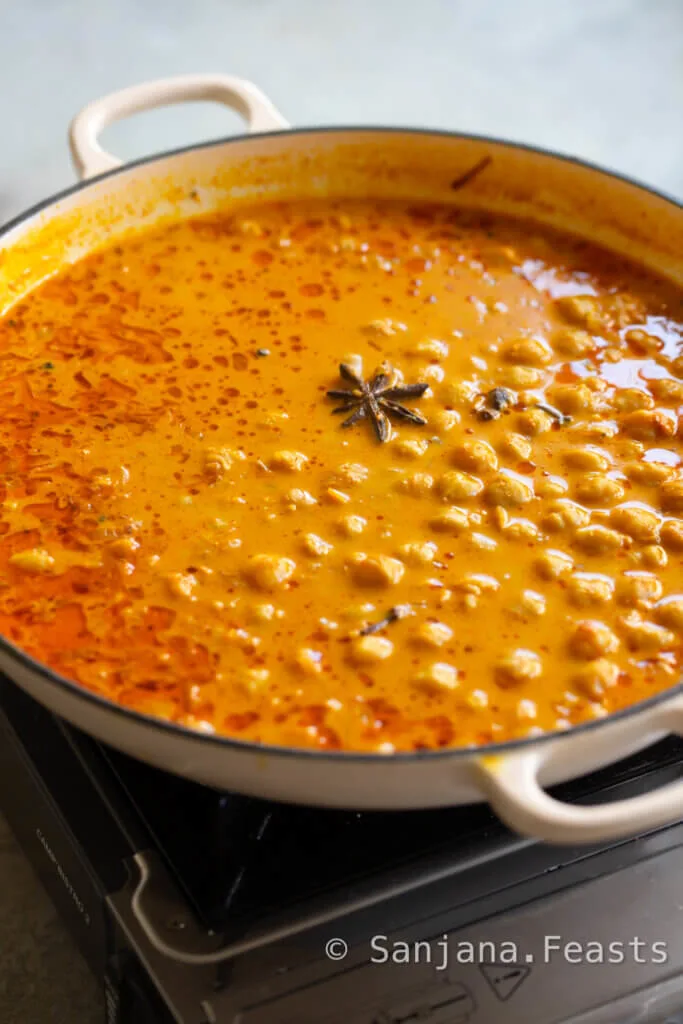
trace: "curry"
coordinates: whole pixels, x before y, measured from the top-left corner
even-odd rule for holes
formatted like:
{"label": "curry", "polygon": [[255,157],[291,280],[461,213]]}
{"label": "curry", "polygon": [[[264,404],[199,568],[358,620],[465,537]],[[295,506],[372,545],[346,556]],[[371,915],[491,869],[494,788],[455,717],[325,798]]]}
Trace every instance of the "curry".
{"label": "curry", "polygon": [[615,255],[533,224],[450,207],[382,202],[309,201],[200,216],[124,237],[46,281],[0,320],[1,392],[0,632],[64,677],[123,706],[196,729],[260,743],[378,753],[482,744],[562,730],[636,703],[678,682],[683,628],[683,293]]}

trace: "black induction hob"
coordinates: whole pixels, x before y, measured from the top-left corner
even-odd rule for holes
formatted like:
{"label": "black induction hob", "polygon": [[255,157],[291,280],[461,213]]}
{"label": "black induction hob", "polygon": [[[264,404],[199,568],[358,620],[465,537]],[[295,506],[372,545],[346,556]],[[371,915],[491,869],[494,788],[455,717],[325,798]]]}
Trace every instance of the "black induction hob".
{"label": "black induction hob", "polygon": [[[177,1021],[181,1024],[429,1024],[593,1021],[584,1015],[620,998],[632,1020],[665,1020],[664,1013],[683,1005],[683,978],[675,980],[683,970],[683,915],[661,925],[681,942],[669,952],[665,976],[656,964],[634,965],[619,977],[604,964],[600,984],[580,978],[587,997],[577,1000],[567,967],[537,962],[533,950],[505,965],[488,946],[479,958],[437,969],[446,936],[493,935],[509,920],[510,941],[533,940],[536,916],[545,914],[559,932],[568,920],[581,930],[593,916],[596,933],[608,927],[614,892],[631,893],[629,907],[636,906],[635,884],[644,900],[641,910],[612,911],[615,937],[626,941],[642,916],[651,919],[661,901],[671,910],[671,894],[658,892],[676,862],[683,877],[683,825],[625,842],[591,849],[551,848],[512,836],[485,806],[423,811],[358,813],[281,805],[213,790],[163,773],[97,743],[55,718],[6,680],[0,678],[0,806],[102,984],[107,1021],[125,1024]],[[559,788],[565,799],[592,802],[633,794],[681,775],[683,742],[670,739],[614,767]],[[419,940],[432,941],[432,963],[379,962],[398,940],[409,946]],[[645,993],[657,1016],[644,1017],[634,988]],[[563,1008],[552,996],[564,983],[570,995]],[[525,1017],[526,993],[540,1016]],[[590,909],[578,918],[574,910],[583,902]],[[376,950],[368,940],[383,935]]]}

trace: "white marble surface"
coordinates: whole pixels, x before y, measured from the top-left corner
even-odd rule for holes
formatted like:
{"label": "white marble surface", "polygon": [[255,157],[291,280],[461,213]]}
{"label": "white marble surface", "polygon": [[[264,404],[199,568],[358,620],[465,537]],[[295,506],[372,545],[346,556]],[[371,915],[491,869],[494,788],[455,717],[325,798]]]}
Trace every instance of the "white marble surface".
{"label": "white marble surface", "polygon": [[[20,0],[0,0],[0,120],[3,136],[0,152],[0,222],[73,181],[64,138],[71,115],[88,100],[136,81],[178,73],[213,70],[240,74],[260,84],[294,125],[373,123],[421,125],[486,133],[535,143],[595,160],[683,197],[683,0],[400,0]],[[63,932],[50,905],[0,821],[0,1020],[7,1024],[94,1024],[102,1019],[97,990]],[[107,131],[107,145],[127,158],[233,131],[238,122],[222,109],[204,105],[145,115]]]}

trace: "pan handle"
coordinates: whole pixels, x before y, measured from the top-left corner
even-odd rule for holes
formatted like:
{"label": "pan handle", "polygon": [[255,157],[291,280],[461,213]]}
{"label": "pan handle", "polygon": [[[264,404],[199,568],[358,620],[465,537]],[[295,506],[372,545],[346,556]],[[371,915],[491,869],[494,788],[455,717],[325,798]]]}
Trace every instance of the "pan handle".
{"label": "pan handle", "polygon": [[205,101],[214,101],[224,104],[243,116],[250,132],[266,132],[289,127],[287,123],[264,93],[249,81],[225,74],[200,74],[173,77],[138,84],[93,101],[78,113],[71,124],[69,138],[73,163],[81,179],[88,179],[120,166],[121,161],[101,147],[98,138],[103,129],[109,124],[139,112],[177,103]]}
{"label": "pan handle", "polygon": [[[590,843],[619,839],[671,824],[683,819],[683,778],[641,795],[621,800],[589,806],[569,804],[547,793],[538,778],[569,754],[574,763],[581,763],[583,754],[588,762],[592,755],[594,761],[599,748],[630,750],[640,749],[668,734],[683,736],[683,696],[679,696],[615,724],[614,740],[601,728],[578,735],[499,757],[483,758],[479,761],[480,779],[488,799],[498,816],[516,832],[552,843],[565,844]],[[613,761],[622,755],[618,753],[609,759]]]}

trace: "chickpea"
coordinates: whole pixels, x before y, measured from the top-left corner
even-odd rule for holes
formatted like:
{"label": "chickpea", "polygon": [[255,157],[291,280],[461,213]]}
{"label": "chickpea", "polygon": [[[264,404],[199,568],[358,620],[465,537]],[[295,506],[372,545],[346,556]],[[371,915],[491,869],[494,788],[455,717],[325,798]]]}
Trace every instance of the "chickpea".
{"label": "chickpea", "polygon": [[576,486],[576,495],[579,500],[589,505],[609,505],[621,500],[624,496],[624,490],[621,484],[617,481],[598,473],[586,473]]}
{"label": "chickpea", "polygon": [[500,588],[500,582],[493,576],[483,573],[467,573],[463,577],[456,585],[460,591],[477,595],[484,593],[496,593]]}
{"label": "chickpea", "polygon": [[513,519],[504,529],[505,535],[508,539],[525,542],[532,541],[538,538],[539,534],[539,529],[534,523],[527,519]]}
{"label": "chickpea", "polygon": [[130,557],[133,554],[140,548],[140,542],[130,536],[117,539],[108,545],[108,549],[114,557],[122,559]]}
{"label": "chickpea", "polygon": [[636,506],[628,506],[615,509],[610,513],[610,521],[611,525],[633,539],[639,541],[655,541],[659,539],[660,525],[660,519],[655,513]]}
{"label": "chickpea", "polygon": [[254,695],[261,693],[268,682],[270,675],[269,670],[261,668],[261,669],[252,668],[250,669],[241,669],[240,674],[239,683],[242,690],[249,694]]}
{"label": "chickpea", "polygon": [[633,611],[620,617],[617,622],[619,630],[631,650],[642,654],[653,654],[661,650],[673,647],[676,641],[674,633],[664,627],[648,621],[643,620],[639,612]]}
{"label": "chickpea", "polygon": [[592,377],[584,377],[583,383],[589,390],[593,392],[593,397],[597,394],[604,394],[604,392],[608,390],[610,385],[600,377],[590,376]]}
{"label": "chickpea", "polygon": [[630,439],[622,439],[615,444],[615,449],[622,459],[639,459],[645,452],[645,444],[641,441]]}
{"label": "chickpea", "polygon": [[538,712],[537,704],[533,700],[526,698],[522,698],[517,703],[515,709],[516,718],[520,721],[526,721],[536,719]]}
{"label": "chickpea", "polygon": [[636,606],[647,607],[659,599],[663,591],[662,584],[656,576],[647,572],[627,572],[619,580],[617,586],[617,597],[621,604]]}
{"label": "chickpea", "polygon": [[563,498],[550,504],[546,515],[543,520],[542,524],[546,529],[557,530],[569,529],[574,530],[581,526],[586,525],[590,520],[590,513],[582,506],[569,499]]}
{"label": "chickpea", "polygon": [[603,329],[603,319],[598,301],[593,297],[582,295],[564,296],[555,300],[555,306],[558,313],[563,319],[569,323],[585,329],[592,334],[599,334]]}
{"label": "chickpea", "polygon": [[365,466],[359,463],[346,463],[339,466],[335,474],[337,481],[343,486],[348,486],[364,482],[369,477],[369,469]]}
{"label": "chickpea", "polygon": [[478,393],[478,387],[476,383],[472,381],[463,380],[463,381],[447,383],[440,391],[439,396],[444,406],[451,407],[465,407],[469,409],[472,405]]}
{"label": "chickpea", "polygon": [[269,465],[271,469],[287,472],[299,472],[303,470],[308,461],[307,456],[300,452],[287,450],[282,450],[275,453],[270,460]]}
{"label": "chickpea", "polygon": [[582,694],[592,700],[602,700],[607,690],[617,685],[620,673],[618,666],[614,663],[604,658],[599,658],[582,667],[572,678],[572,685]]}
{"label": "chickpea", "polygon": [[507,507],[516,507],[529,502],[534,498],[534,492],[532,486],[525,481],[505,472],[501,472],[487,485],[485,495],[489,504]]}
{"label": "chickpea", "polygon": [[563,328],[553,334],[552,343],[555,350],[560,354],[575,359],[585,356],[595,348],[595,342],[592,336],[586,331],[576,328]]}
{"label": "chickpea", "polygon": [[632,481],[644,486],[655,486],[660,484],[672,477],[674,470],[666,464],[654,462],[630,462],[623,466],[625,475]]}
{"label": "chickpea", "polygon": [[269,622],[278,617],[278,611],[274,605],[270,603],[258,603],[253,605],[250,611],[250,616],[254,623],[258,623]]}
{"label": "chickpea", "polygon": [[660,486],[660,499],[661,505],[664,511],[672,513],[679,513],[683,512],[683,478],[678,478],[666,481]]}
{"label": "chickpea", "polygon": [[430,695],[436,695],[445,690],[450,691],[457,689],[459,683],[457,670],[448,663],[438,662],[431,665],[417,675],[413,681],[413,687]]}
{"label": "chickpea", "polygon": [[574,565],[573,559],[567,554],[559,550],[548,549],[544,552],[535,560],[534,565],[535,570],[539,577],[547,581],[560,579],[567,576],[572,572]]}
{"label": "chickpea", "polygon": [[586,607],[609,603],[612,599],[614,594],[614,583],[609,577],[583,573],[578,573],[567,580],[567,591],[570,602],[578,607]]}
{"label": "chickpea", "polygon": [[655,620],[661,625],[681,633],[683,630],[683,597],[679,596],[667,597],[658,604],[653,613]]}
{"label": "chickpea", "polygon": [[464,702],[466,706],[472,710],[478,710],[486,708],[489,704],[489,695],[485,690],[479,689],[472,689],[464,698]]}
{"label": "chickpea", "polygon": [[257,554],[252,560],[246,571],[247,580],[257,588],[266,590],[278,585],[286,583],[294,574],[297,564],[290,558],[267,554]]}
{"label": "chickpea", "polygon": [[243,452],[226,448],[222,448],[210,447],[205,451],[204,456],[203,473],[210,481],[216,481],[222,477],[233,465],[235,461],[243,461],[247,458]]}
{"label": "chickpea", "polygon": [[555,422],[552,416],[540,409],[533,408],[520,413],[517,418],[517,429],[524,435],[528,437],[534,437],[549,431]]}
{"label": "chickpea", "polygon": [[584,620],[578,622],[569,640],[569,649],[573,656],[586,660],[592,660],[615,652],[619,647],[619,639],[606,624],[597,620]]}
{"label": "chickpea", "polygon": [[598,420],[600,421],[584,422],[580,421],[565,428],[565,433],[574,437],[590,442],[596,443],[605,441],[615,437],[619,432],[619,428],[617,424],[612,421],[606,420]]}
{"label": "chickpea", "polygon": [[530,458],[532,450],[532,446],[529,440],[522,435],[512,432],[508,432],[503,436],[498,445],[498,450],[503,454],[517,458],[521,461],[525,461]]}
{"label": "chickpea", "polygon": [[683,550],[683,522],[675,520],[665,522],[660,531],[660,539],[663,546],[668,549],[677,552]]}
{"label": "chickpea", "polygon": [[485,488],[483,482],[477,477],[459,470],[455,470],[445,473],[440,479],[438,485],[439,492],[444,499],[450,502],[455,502],[475,497]]}
{"label": "chickpea", "polygon": [[197,579],[192,573],[178,572],[170,572],[166,578],[166,586],[169,593],[176,597],[186,597],[193,601],[197,600],[194,594],[195,589],[197,585]]}
{"label": "chickpea", "polygon": [[538,497],[548,499],[562,497],[568,490],[568,482],[561,477],[548,474],[544,474],[536,481],[535,488]]}
{"label": "chickpea", "polygon": [[497,541],[493,538],[478,532],[474,532],[468,537],[469,546],[474,549],[481,551],[494,551],[497,547]]}
{"label": "chickpea", "polygon": [[522,619],[533,618],[537,618],[545,614],[546,608],[546,601],[543,595],[535,591],[527,589],[522,592],[518,602],[510,607],[509,611],[514,617]]}
{"label": "chickpea", "polygon": [[349,515],[342,518],[337,524],[337,530],[345,536],[350,537],[362,534],[367,525],[367,520],[360,516],[356,515]]}
{"label": "chickpea", "polygon": [[424,382],[429,384],[442,383],[446,376],[445,371],[440,365],[435,364],[431,364],[420,371],[417,378],[418,382]]}
{"label": "chickpea", "polygon": [[591,702],[586,707],[583,713],[583,717],[587,720],[594,719],[601,719],[607,717],[608,713],[607,709],[602,706],[602,704],[595,702]]}
{"label": "chickpea", "polygon": [[460,415],[456,410],[450,409],[438,410],[430,416],[430,420],[439,432],[447,432],[460,423],[461,419]]}
{"label": "chickpea", "polygon": [[640,329],[632,329],[626,333],[625,340],[629,347],[635,354],[643,356],[655,354],[662,349],[663,343],[659,338]]}
{"label": "chickpea", "polygon": [[598,393],[602,393],[608,390],[611,385],[606,382],[602,377],[595,375],[590,375],[583,378],[583,383],[593,392]]}
{"label": "chickpea", "polygon": [[287,492],[286,497],[287,502],[296,506],[313,506],[317,504],[317,500],[308,491],[298,488],[292,488]]}
{"label": "chickpea", "polygon": [[510,523],[510,516],[506,509],[502,506],[494,506],[491,513],[491,520],[493,523],[500,531],[504,531]]}
{"label": "chickpea", "polygon": [[358,376],[363,376],[363,359],[362,355],[356,352],[345,352],[342,357],[341,362],[347,366]]}
{"label": "chickpea", "polygon": [[506,653],[496,664],[494,668],[494,674],[497,684],[504,689],[525,683],[540,676],[543,670],[541,660],[535,652],[521,648],[517,648]]}
{"label": "chickpea", "polygon": [[407,350],[407,354],[411,355],[431,358],[436,359],[442,359],[447,357],[449,352],[449,347],[447,343],[439,339],[429,338],[420,341]]}
{"label": "chickpea", "polygon": [[616,411],[623,413],[630,413],[641,410],[650,410],[654,408],[655,403],[651,395],[643,389],[631,387],[622,389],[617,391],[613,399],[613,404]]}
{"label": "chickpea", "polygon": [[608,346],[607,348],[603,349],[602,354],[604,360],[610,363],[614,364],[622,361],[624,357],[624,353],[620,349],[615,346]]}
{"label": "chickpea", "polygon": [[611,468],[612,462],[610,456],[605,452],[598,448],[584,447],[579,447],[565,452],[563,456],[563,461],[568,468],[581,470],[591,472],[605,472]]}
{"label": "chickpea", "polygon": [[636,439],[646,441],[654,441],[671,437],[676,433],[676,421],[661,410],[640,410],[628,414],[621,420],[621,428],[624,433]]}
{"label": "chickpea", "polygon": [[678,380],[672,380],[668,378],[656,378],[649,381],[649,389],[659,403],[670,405],[679,405],[683,404],[683,383]]}
{"label": "chickpea", "polygon": [[400,479],[396,485],[398,489],[414,497],[423,497],[431,491],[434,485],[434,479],[430,474],[417,472],[413,474],[407,475]]}
{"label": "chickpea", "polygon": [[532,337],[524,337],[505,341],[500,349],[500,356],[503,361],[508,363],[533,367],[541,367],[547,365],[552,360],[552,352],[544,340]]}
{"label": "chickpea", "polygon": [[429,442],[426,440],[407,440],[401,439],[396,442],[394,447],[397,453],[404,458],[415,459],[422,457],[429,448]]}
{"label": "chickpea", "polygon": [[48,573],[53,571],[55,566],[55,559],[47,550],[35,548],[13,553],[8,560],[9,564],[24,571],[34,573]]}
{"label": "chickpea", "polygon": [[517,390],[538,388],[542,385],[544,378],[544,373],[539,369],[534,367],[519,365],[509,364],[503,366],[501,371],[500,378],[502,384],[506,386]]}
{"label": "chickpea", "polygon": [[296,658],[296,664],[298,668],[308,675],[317,675],[321,673],[322,669],[322,652],[311,648],[303,647],[298,650]]}
{"label": "chickpea", "polygon": [[405,572],[404,564],[399,560],[385,555],[371,556],[361,552],[353,555],[349,562],[349,566],[355,582],[362,586],[374,587],[379,586],[383,587],[394,585],[400,582]]}
{"label": "chickpea", "polygon": [[561,384],[552,388],[550,392],[551,401],[562,413],[574,415],[591,411],[594,403],[592,391],[584,384]]}
{"label": "chickpea", "polygon": [[590,525],[577,530],[574,539],[576,544],[588,554],[604,554],[617,549],[623,546],[624,540],[621,534],[616,531],[601,525]]}
{"label": "chickpea", "polygon": [[449,533],[457,536],[465,531],[469,528],[469,515],[465,510],[453,505],[431,519],[429,524],[434,529],[440,532]]}
{"label": "chickpea", "polygon": [[666,566],[668,561],[668,557],[664,548],[659,545],[648,545],[642,549],[641,555],[642,563],[650,568],[662,568]]}
{"label": "chickpea", "polygon": [[311,556],[320,557],[327,555],[333,550],[333,545],[327,542],[317,535],[313,533],[306,533],[302,540],[302,546],[304,551]]}
{"label": "chickpea", "polygon": [[402,545],[400,552],[402,559],[412,565],[425,565],[433,562],[438,550],[436,544],[432,542],[413,542]]}
{"label": "chickpea", "polygon": [[[388,318],[381,318],[370,321],[364,328],[366,333],[377,336],[391,337],[400,332],[404,332],[408,329],[406,325]],[[341,248],[346,248],[343,244]],[[354,243],[355,249],[355,241],[351,239]]]}
{"label": "chickpea", "polygon": [[565,523],[562,516],[559,512],[548,512],[543,517],[541,521],[541,526],[549,533],[559,532],[565,528]]}
{"label": "chickpea", "polygon": [[394,645],[388,638],[370,635],[356,638],[353,643],[352,650],[352,660],[360,664],[370,664],[384,661],[392,655],[394,649]]}
{"label": "chickpea", "polygon": [[251,220],[242,220],[239,224],[239,230],[242,235],[258,238],[264,237],[266,232],[257,221]]}
{"label": "chickpea", "polygon": [[498,468],[498,461],[495,451],[487,441],[467,440],[452,450],[450,457],[451,462],[460,469],[481,473]]}
{"label": "chickpea", "polygon": [[453,637],[453,630],[445,624],[440,622],[428,622],[420,625],[414,635],[413,640],[416,644],[429,647],[441,647]]}

